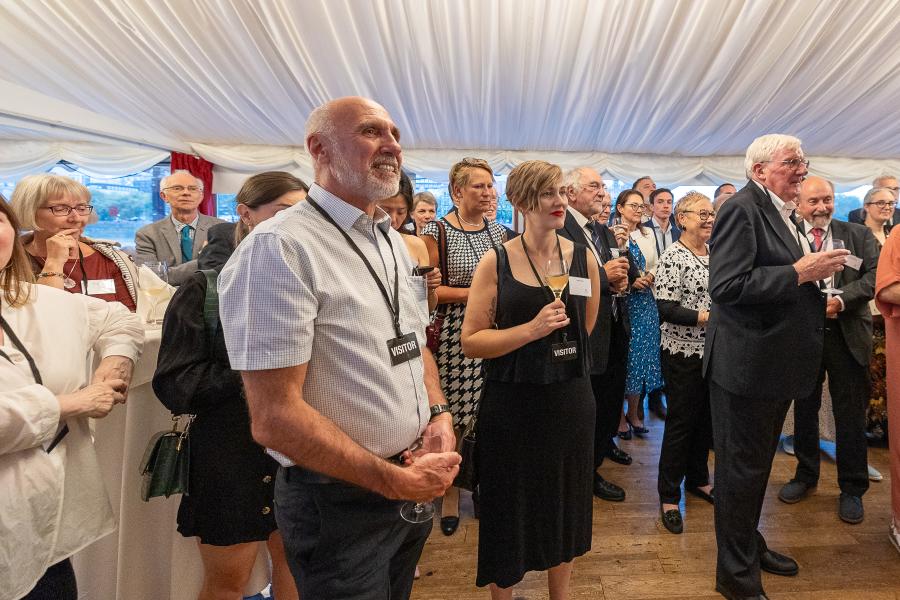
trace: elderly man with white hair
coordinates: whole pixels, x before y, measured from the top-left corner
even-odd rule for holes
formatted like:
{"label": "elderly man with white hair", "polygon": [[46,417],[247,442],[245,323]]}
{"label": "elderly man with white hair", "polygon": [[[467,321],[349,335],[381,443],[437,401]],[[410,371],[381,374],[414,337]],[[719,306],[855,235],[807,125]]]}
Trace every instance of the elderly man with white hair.
{"label": "elderly man with white hair", "polygon": [[203,182],[185,170],[177,170],[162,179],[160,185],[160,198],[170,206],[171,213],[168,217],[140,228],[135,235],[136,253],[138,260],[167,262],[168,267],[169,283],[174,286],[179,285],[198,269],[197,258],[207,239],[207,230],[214,225],[225,221],[201,214],[198,209],[203,197]]}
{"label": "elderly man with white hair", "polygon": [[704,349],[704,373],[709,383],[716,460],[715,479],[715,524],[718,550],[716,590],[727,598],[764,598],[760,569],[779,575],[794,575],[800,570],[794,559],[769,550],[758,528],[765,491],[784,418],[792,399],[810,396],[817,384],[823,351],[826,301],[818,283],[842,269],[848,250],[812,252],[806,236],[801,234],[792,218],[809,162],[804,158],[799,138],[774,134],[755,139],[746,151],[745,169],[750,181],[723,205],[715,224],[711,240],[709,292],[712,302]]}

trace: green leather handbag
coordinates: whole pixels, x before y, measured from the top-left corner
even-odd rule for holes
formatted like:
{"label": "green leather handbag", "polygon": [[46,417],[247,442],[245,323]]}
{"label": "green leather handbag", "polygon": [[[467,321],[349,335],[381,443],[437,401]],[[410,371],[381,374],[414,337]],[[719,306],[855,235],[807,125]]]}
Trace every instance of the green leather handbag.
{"label": "green leather handbag", "polygon": [[158,432],[151,439],[145,452],[140,468],[143,479],[141,494],[142,500],[147,501],[153,497],[163,496],[168,497],[175,494],[189,494],[190,457],[190,441],[187,435],[194,416],[189,416],[183,430],[178,430],[180,420],[178,416],[173,416],[174,427],[171,431]]}

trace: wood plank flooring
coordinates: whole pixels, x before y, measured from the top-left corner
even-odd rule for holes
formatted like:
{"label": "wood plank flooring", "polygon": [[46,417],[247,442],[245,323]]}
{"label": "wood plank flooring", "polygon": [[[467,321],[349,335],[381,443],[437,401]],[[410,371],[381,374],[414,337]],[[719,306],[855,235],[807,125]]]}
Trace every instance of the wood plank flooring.
{"label": "wood plank flooring", "polygon": [[[625,488],[628,496],[623,504],[594,500],[592,551],[576,560],[570,598],[608,600],[631,599],[722,599],[714,590],[715,546],[712,506],[692,496],[681,501],[686,531],[678,537],[667,532],[659,520],[656,490],[657,461],[664,423],[650,419],[651,434],[644,440],[621,441],[621,447],[633,455],[634,463],[626,468],[606,460],[602,475]],[[791,506],[777,500],[778,489],[793,476],[796,459],[778,450],[768,488],[761,527],[771,547],[793,556],[801,566],[800,574],[792,579],[763,574],[765,590],[773,600],[900,600],[900,556],[890,543],[887,535],[890,518],[890,478],[887,449],[869,448],[869,462],[886,477],[882,482],[872,482],[864,500],[866,520],[858,525],[847,525],[837,518],[838,490],[834,463],[823,453],[820,484],[812,496]],[[412,598],[416,600],[465,600],[490,598],[487,589],[475,588],[478,521],[473,519],[470,496],[464,492],[461,502],[462,520],[456,534],[447,538],[440,533],[437,519],[420,561],[421,578],[415,582]],[[547,599],[546,574],[530,572],[515,589],[515,600]]]}

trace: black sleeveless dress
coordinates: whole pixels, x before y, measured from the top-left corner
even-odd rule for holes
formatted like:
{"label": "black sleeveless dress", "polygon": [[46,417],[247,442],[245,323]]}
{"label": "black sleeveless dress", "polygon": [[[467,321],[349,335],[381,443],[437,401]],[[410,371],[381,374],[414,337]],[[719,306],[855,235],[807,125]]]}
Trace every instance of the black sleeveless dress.
{"label": "black sleeveless dress", "polygon": [[[591,547],[592,519],[593,446],[595,405],[589,378],[588,338],[584,328],[586,297],[570,296],[567,287],[562,297],[572,323],[564,330],[569,341],[577,341],[578,359],[555,363],[550,360],[551,346],[562,339],[559,331],[496,359],[485,360],[485,383],[478,416],[477,459],[481,502],[477,586],[493,583],[506,588],[520,581],[527,571],[545,570],[586,553]],[[506,249],[499,247],[498,274],[497,327],[503,329],[529,322],[550,300],[547,289],[524,284],[514,279],[505,257]],[[570,271],[571,276],[587,277],[586,247],[576,243]]]}

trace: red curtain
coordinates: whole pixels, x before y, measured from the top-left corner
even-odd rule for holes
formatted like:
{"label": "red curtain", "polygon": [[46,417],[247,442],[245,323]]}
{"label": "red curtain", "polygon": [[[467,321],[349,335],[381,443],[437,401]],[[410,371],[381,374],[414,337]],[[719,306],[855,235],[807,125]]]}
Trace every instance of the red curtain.
{"label": "red curtain", "polygon": [[199,211],[203,214],[213,216],[216,214],[216,206],[212,191],[213,185],[213,163],[194,156],[177,152],[171,152],[171,172],[178,170],[186,170],[202,181],[204,190],[203,199],[199,207]]}

